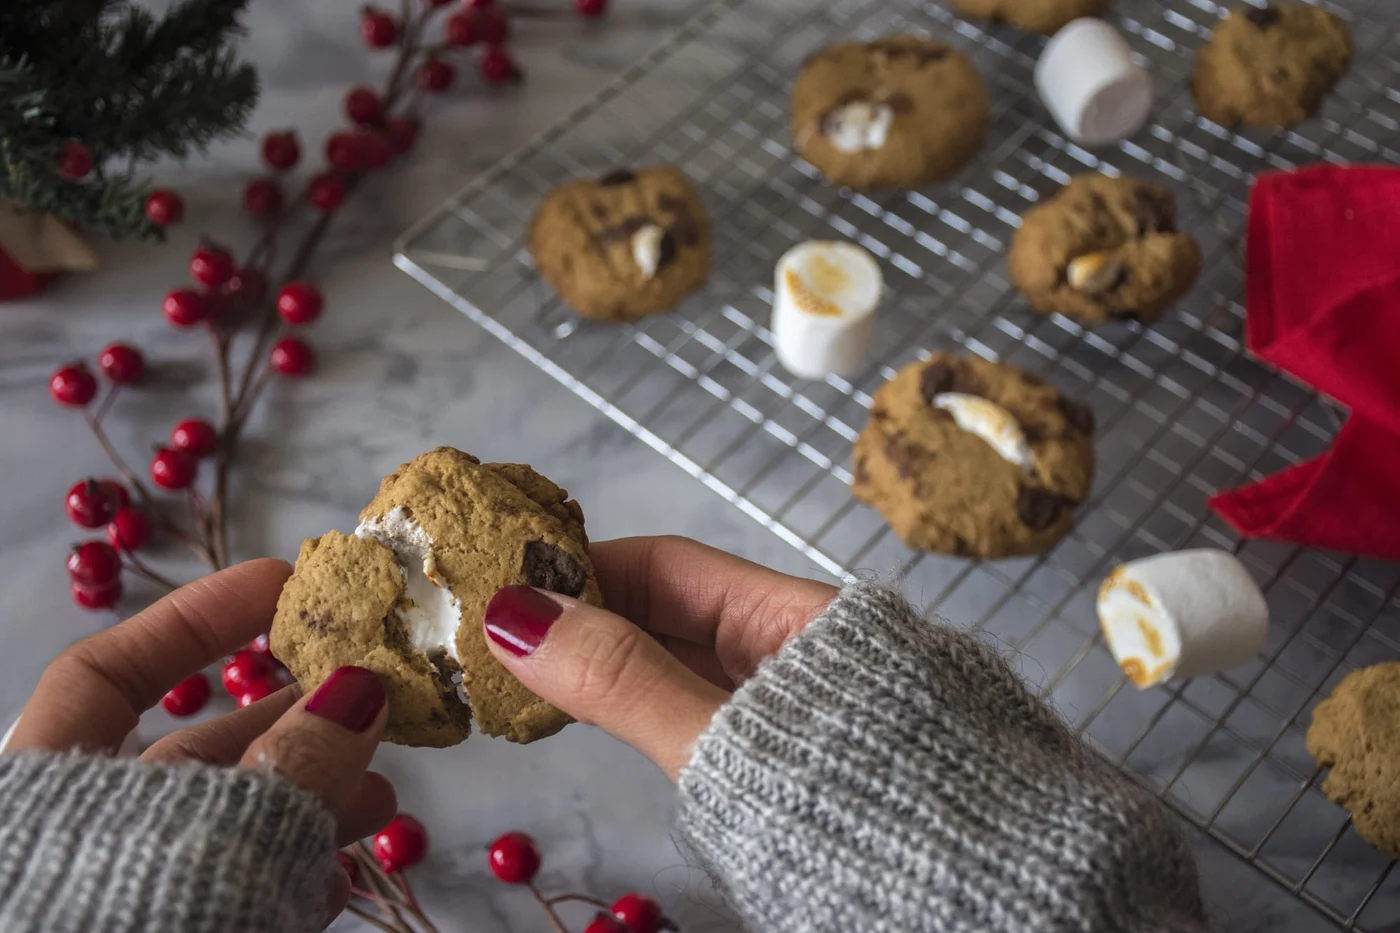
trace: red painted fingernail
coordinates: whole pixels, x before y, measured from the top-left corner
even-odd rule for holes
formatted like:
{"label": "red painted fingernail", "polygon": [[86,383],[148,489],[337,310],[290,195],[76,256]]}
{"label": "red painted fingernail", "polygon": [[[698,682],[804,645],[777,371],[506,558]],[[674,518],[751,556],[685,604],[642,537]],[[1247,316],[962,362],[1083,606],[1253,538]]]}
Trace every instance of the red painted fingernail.
{"label": "red painted fingernail", "polygon": [[485,610],[484,621],[486,633],[495,642],[517,657],[528,656],[536,650],[552,625],[563,612],[562,606],[528,586],[517,585],[503,588],[494,595]]}
{"label": "red painted fingernail", "polygon": [[304,707],[307,712],[334,722],[355,733],[361,733],[372,725],[386,701],[384,689],[377,675],[372,671],[356,666],[345,666],[337,669],[316,690]]}

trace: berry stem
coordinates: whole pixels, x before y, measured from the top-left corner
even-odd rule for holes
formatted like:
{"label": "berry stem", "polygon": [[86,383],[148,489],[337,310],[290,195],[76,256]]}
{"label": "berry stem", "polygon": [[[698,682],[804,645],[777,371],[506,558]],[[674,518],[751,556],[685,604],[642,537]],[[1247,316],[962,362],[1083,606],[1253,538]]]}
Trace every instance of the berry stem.
{"label": "berry stem", "polygon": [[178,589],[179,585],[152,569],[131,552],[124,553],[126,568],[139,575],[172,591]]}
{"label": "berry stem", "polygon": [[391,926],[375,916],[371,913],[351,903],[346,905],[346,909],[354,915],[367,922],[373,926],[388,933],[405,933],[404,928]]}
{"label": "berry stem", "polygon": [[100,425],[102,421],[110,409],[117,395],[120,388],[119,384],[113,383],[109,389],[97,406],[93,414],[93,419]]}
{"label": "berry stem", "polygon": [[579,902],[594,906],[606,911],[610,911],[612,907],[609,903],[585,894],[570,893],[568,894],[556,895],[545,899],[545,903],[550,906],[566,902]]}
{"label": "berry stem", "polygon": [[567,928],[554,909],[552,899],[545,898],[533,881],[527,885],[530,891],[546,913],[552,927],[558,933],[568,933]]}
{"label": "berry stem", "polygon": [[387,880],[377,860],[362,840],[353,848],[353,855],[360,864],[361,874],[366,880],[371,899],[385,916],[390,918],[402,929],[407,927],[397,904],[388,898],[385,894]]}

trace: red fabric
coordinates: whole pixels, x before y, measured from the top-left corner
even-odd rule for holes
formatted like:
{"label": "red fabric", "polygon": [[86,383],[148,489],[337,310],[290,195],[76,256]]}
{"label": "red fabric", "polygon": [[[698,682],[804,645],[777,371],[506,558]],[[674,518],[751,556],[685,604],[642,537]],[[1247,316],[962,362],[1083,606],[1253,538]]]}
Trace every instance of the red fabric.
{"label": "red fabric", "polygon": [[1247,249],[1247,346],[1253,353],[1352,408],[1351,417],[1326,454],[1249,486],[1213,497],[1211,507],[1242,534],[1400,560],[1400,170],[1378,167],[1313,166],[1296,172],[1260,176],[1251,197]]}

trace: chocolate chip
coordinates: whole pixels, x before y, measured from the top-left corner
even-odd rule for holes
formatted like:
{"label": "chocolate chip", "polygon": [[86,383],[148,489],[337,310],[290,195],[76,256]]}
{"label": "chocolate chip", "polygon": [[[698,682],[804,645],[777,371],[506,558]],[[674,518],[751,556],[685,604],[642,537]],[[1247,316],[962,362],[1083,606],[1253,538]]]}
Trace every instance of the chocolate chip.
{"label": "chocolate chip", "polygon": [[1174,200],[1168,191],[1157,186],[1144,185],[1135,190],[1134,211],[1139,230],[1139,236],[1157,232],[1174,233],[1176,228]]}
{"label": "chocolate chip", "polygon": [[1272,71],[1269,76],[1269,80],[1276,85],[1282,85],[1288,81],[1290,74],[1288,69],[1284,67],[1279,67]]}
{"label": "chocolate chip", "polygon": [[676,239],[670,231],[664,234],[659,246],[657,261],[657,271],[661,270],[668,266],[676,257],[678,249]]}
{"label": "chocolate chip", "polygon": [[573,597],[579,596],[587,582],[586,574],[578,562],[561,548],[543,541],[529,541],[525,546],[522,573],[528,585]]}
{"label": "chocolate chip", "polygon": [[870,478],[866,463],[862,457],[855,460],[854,478],[857,483],[863,484],[868,482]]}
{"label": "chocolate chip", "polygon": [[1058,403],[1058,407],[1065,418],[1072,427],[1084,435],[1092,436],[1095,430],[1095,419],[1092,409],[1086,404],[1061,396]]}
{"label": "chocolate chip", "polygon": [[1282,12],[1271,6],[1260,9],[1255,8],[1247,11],[1245,16],[1260,29],[1267,29],[1278,23],[1282,16]]}
{"label": "chocolate chip", "polygon": [[627,169],[618,169],[610,172],[599,178],[597,183],[601,186],[614,186],[628,183],[634,180],[636,177],[635,173]]}
{"label": "chocolate chip", "polygon": [[597,202],[591,203],[591,210],[595,218],[600,221],[606,221],[610,215],[606,206]]}
{"label": "chocolate chip", "polygon": [[1029,487],[1022,487],[1018,497],[1018,514],[1022,521],[1033,531],[1044,531],[1055,524],[1064,508],[1072,503],[1066,497],[1045,490]]}
{"label": "chocolate chip", "polygon": [[900,92],[896,92],[888,97],[885,102],[893,113],[902,115],[912,113],[915,108],[913,99],[907,94]]}
{"label": "chocolate chip", "polygon": [[934,397],[951,390],[957,381],[957,375],[953,366],[945,362],[934,362],[929,364],[924,368],[921,378],[921,392],[927,403],[932,404]]}

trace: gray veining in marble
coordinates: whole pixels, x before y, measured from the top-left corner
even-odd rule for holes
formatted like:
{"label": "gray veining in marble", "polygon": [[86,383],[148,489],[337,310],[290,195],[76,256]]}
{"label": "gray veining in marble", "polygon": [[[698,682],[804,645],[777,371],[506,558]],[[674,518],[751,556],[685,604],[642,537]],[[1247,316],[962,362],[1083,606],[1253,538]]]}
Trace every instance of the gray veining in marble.
{"label": "gray veining in marble", "polygon": [[[251,428],[234,500],[236,554],[293,557],[300,538],[332,528],[348,529],[381,475],[423,449],[445,442],[495,459],[531,461],[585,503],[593,537],[666,532],[686,534],[791,572],[815,573],[800,555],[500,345],[390,266],[391,239],[477,172],[560,117],[613,74],[642,55],[695,7],[685,0],[614,0],[615,15],[597,27],[570,18],[518,24],[515,48],[530,77],[519,91],[456,91],[435,107],[416,156],[373,183],[339,219],[336,234],[313,273],[326,290],[327,312],[312,334],[323,365],[310,382],[275,386]],[[0,719],[14,716],[52,655],[109,620],[70,605],[62,565],[65,548],[78,536],[62,515],[61,494],[75,478],[109,470],[76,416],[56,408],[45,394],[46,377],[59,360],[92,354],[109,339],[133,339],[148,351],[167,387],[126,397],[109,423],[116,443],[136,460],[182,415],[214,412],[204,340],[168,329],[158,313],[161,295],[183,279],[186,256],[201,229],[246,245],[253,233],[238,211],[239,189],[256,170],[254,146],[247,140],[217,147],[211,157],[165,175],[185,195],[188,219],[167,249],[103,245],[103,271],[62,281],[38,298],[0,307],[0,582],[8,600],[0,616]],[[404,808],[430,820],[435,854],[415,875],[419,892],[443,931],[540,931],[544,920],[528,895],[490,880],[481,847],[502,830],[522,829],[537,837],[546,855],[545,886],[610,895],[632,888],[657,897],[689,933],[736,929],[701,872],[687,865],[670,837],[671,787],[646,761],[596,729],[576,725],[551,742],[525,748],[479,738],[446,752],[383,748],[375,764],[396,782]],[[253,5],[247,51],[260,67],[266,90],[249,132],[294,125],[312,150],[338,121],[343,89],[388,66],[359,45],[352,6],[306,0]],[[1210,840],[1198,840],[1212,911],[1231,930],[1308,931],[1332,928]],[[162,566],[188,578],[194,568],[170,551],[159,555]],[[123,608],[133,611],[156,593],[134,585]],[[142,728],[154,736],[171,725],[158,711]],[[336,930],[369,929],[343,919]]]}

